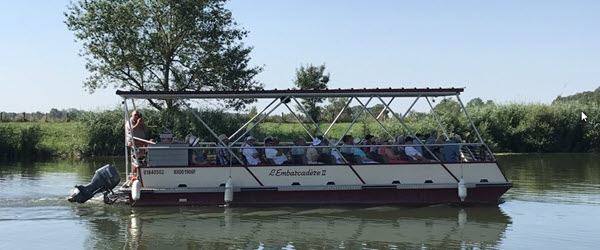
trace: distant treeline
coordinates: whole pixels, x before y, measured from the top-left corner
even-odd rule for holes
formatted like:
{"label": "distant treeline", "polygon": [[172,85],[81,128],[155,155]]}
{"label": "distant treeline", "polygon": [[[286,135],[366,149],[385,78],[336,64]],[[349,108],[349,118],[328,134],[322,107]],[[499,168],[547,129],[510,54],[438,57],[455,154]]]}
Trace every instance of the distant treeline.
{"label": "distant treeline", "polygon": [[[585,100],[568,97],[559,97],[551,104],[495,104],[491,101],[485,102],[478,98],[471,100],[467,105],[467,109],[485,142],[496,152],[587,152],[600,150],[600,109],[596,99],[587,94]],[[46,122],[0,122],[0,161],[50,156],[72,156],[119,155],[124,154],[124,114],[122,110],[113,110],[98,112],[75,112],[68,122],[59,119]],[[148,127],[147,138],[155,138],[166,129],[172,130],[178,140],[182,140],[188,134],[193,134],[207,141],[214,141],[213,136],[198,121],[192,112],[172,111],[159,111],[147,109],[141,111]],[[290,141],[296,137],[308,137],[301,125],[296,122],[296,118],[288,114],[270,116],[248,134],[261,139],[267,136],[276,136],[285,141]],[[477,142],[477,137],[458,102],[447,99],[440,102],[434,107],[448,134],[458,133],[468,142]],[[230,113],[218,110],[197,110],[198,114],[219,134],[223,133],[229,135],[233,133],[255,114],[255,110],[246,114],[238,113]],[[427,134],[433,129],[443,132],[432,113],[411,112],[404,121],[410,129],[417,133]],[[367,133],[377,136],[387,136],[386,132],[369,116],[363,115],[348,133],[364,138]],[[385,127],[394,135],[400,134],[407,135],[408,131],[391,115],[385,114],[382,120]],[[329,136],[338,139],[349,124],[347,120],[331,128]],[[321,128],[323,132],[327,127],[328,115],[325,111]],[[587,122],[580,120],[582,111],[588,116]],[[316,127],[304,123],[311,132],[316,132]],[[349,108],[349,117],[359,109]]]}
{"label": "distant treeline", "polygon": [[48,113],[40,112],[30,112],[32,113],[22,112],[18,113],[12,112],[0,112],[0,122],[12,122],[10,121],[19,122],[35,122],[66,121],[72,121],[77,119],[77,117],[86,112],[85,111],[74,109],[67,109],[59,110],[53,107]]}

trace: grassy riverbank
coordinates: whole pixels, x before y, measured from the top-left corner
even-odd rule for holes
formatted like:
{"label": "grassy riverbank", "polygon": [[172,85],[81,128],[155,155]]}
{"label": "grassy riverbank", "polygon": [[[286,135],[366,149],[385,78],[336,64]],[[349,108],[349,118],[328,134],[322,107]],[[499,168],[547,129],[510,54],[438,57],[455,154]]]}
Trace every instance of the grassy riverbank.
{"label": "grassy riverbank", "polygon": [[83,151],[85,143],[85,134],[81,123],[75,122],[4,122],[0,124],[0,160],[25,159],[30,159],[43,158],[52,156],[69,157],[79,156]]}

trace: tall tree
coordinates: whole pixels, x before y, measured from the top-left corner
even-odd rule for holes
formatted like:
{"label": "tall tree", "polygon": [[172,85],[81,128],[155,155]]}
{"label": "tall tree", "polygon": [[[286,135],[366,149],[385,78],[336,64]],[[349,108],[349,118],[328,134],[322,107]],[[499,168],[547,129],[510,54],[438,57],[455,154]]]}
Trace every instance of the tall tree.
{"label": "tall tree", "polygon": [[[348,98],[328,98],[329,104],[326,105],[323,110],[323,116],[329,121],[333,121],[338,114],[345,106],[348,101]],[[352,119],[352,114],[349,106],[342,113],[338,119],[338,122],[350,122]]]}
{"label": "tall tree", "polygon": [[[309,63],[306,67],[302,66],[296,70],[296,77],[294,81],[295,86],[301,89],[310,89],[319,90],[326,89],[329,81],[330,77],[329,73],[325,74],[325,65],[315,66]],[[307,111],[310,116],[315,122],[319,123],[322,110],[319,104],[323,102],[325,98],[305,98],[302,100],[302,104]]]}
{"label": "tall tree", "polygon": [[[92,73],[84,83],[84,87],[91,93],[112,83],[114,87],[135,90],[181,91],[186,90],[251,90],[262,89],[262,84],[253,79],[263,68],[249,66],[251,47],[247,47],[240,41],[249,34],[233,20],[231,12],[224,7],[225,0],[183,0],[179,1],[163,0],[81,0],[68,6],[65,23],[83,45],[80,55],[86,57],[86,68]],[[148,100],[152,106],[158,109],[172,108],[177,105],[171,101],[163,102]],[[226,105],[238,109],[255,100],[229,100]]]}

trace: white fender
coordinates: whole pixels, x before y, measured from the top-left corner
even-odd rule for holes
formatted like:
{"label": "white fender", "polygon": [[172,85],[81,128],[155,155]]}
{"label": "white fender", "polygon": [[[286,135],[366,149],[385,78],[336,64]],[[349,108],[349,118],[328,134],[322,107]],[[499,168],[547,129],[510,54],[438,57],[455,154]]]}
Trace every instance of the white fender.
{"label": "white fender", "polygon": [[141,182],[138,180],[134,180],[131,187],[131,195],[133,200],[136,201],[140,199],[141,195]]}
{"label": "white fender", "polygon": [[225,185],[224,200],[227,205],[233,201],[233,185],[231,177],[230,176]]}
{"label": "white fender", "polygon": [[458,184],[458,195],[462,202],[463,201],[464,201],[467,196],[467,189],[463,178],[461,176],[460,182]]}

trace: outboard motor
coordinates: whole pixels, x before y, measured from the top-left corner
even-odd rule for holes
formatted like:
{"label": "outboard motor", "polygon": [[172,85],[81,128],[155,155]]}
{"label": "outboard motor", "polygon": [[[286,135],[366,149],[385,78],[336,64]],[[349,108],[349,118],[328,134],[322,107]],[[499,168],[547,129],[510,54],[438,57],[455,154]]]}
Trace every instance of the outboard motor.
{"label": "outboard motor", "polygon": [[112,165],[108,164],[96,170],[96,171],[91,181],[88,185],[84,186],[80,185],[76,185],[74,189],[70,192],[71,196],[67,201],[74,202],[83,203],[92,198],[96,194],[100,192],[104,192],[105,202],[106,202],[108,193],[111,192],[112,194],[112,189],[117,186],[120,181],[120,177],[116,167]]}

